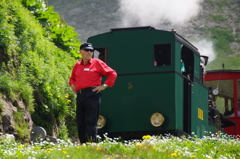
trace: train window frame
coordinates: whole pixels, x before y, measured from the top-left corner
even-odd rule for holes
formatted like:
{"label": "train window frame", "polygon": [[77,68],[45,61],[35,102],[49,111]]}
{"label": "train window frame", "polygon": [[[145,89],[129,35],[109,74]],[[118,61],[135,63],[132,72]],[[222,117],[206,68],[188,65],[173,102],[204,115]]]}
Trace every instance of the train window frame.
{"label": "train window frame", "polygon": [[172,44],[170,43],[160,43],[158,44],[154,44],[154,55],[153,59],[154,63],[154,67],[162,67],[171,66],[172,64]]}
{"label": "train window frame", "polygon": [[[94,58],[100,59],[101,60],[105,63],[108,64],[108,48],[106,47],[102,47],[100,48],[94,48],[94,52],[93,56]],[[103,57],[100,57],[100,55],[103,55]],[[98,56],[96,57],[95,57],[94,56]]]}

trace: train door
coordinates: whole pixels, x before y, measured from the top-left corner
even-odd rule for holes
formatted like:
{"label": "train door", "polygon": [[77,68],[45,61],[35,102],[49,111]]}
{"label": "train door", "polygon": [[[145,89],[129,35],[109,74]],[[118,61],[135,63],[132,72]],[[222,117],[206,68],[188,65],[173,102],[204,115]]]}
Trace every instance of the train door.
{"label": "train door", "polygon": [[182,69],[182,74],[184,78],[183,83],[183,130],[189,134],[191,134],[191,99],[192,99],[191,95],[192,89],[192,85],[194,78],[194,60],[193,53],[190,49],[183,45],[181,51],[181,63],[184,67],[184,69]]}

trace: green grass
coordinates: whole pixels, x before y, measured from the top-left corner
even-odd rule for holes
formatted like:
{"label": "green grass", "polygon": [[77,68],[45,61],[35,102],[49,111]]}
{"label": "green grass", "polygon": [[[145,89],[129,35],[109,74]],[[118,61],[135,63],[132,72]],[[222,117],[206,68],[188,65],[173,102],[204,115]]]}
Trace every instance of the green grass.
{"label": "green grass", "polygon": [[29,159],[42,159],[46,158],[51,159],[63,159],[67,158],[72,159],[115,159],[119,158],[136,159],[155,159],[159,158],[164,159],[186,159],[192,158],[201,159],[236,159],[240,158],[240,140],[234,138],[227,135],[221,134],[216,135],[214,134],[210,134],[202,138],[194,137],[186,138],[186,137],[162,136],[151,136],[149,135],[143,136],[143,140],[124,141],[120,142],[116,139],[106,138],[105,140],[98,143],[89,143],[81,145],[68,141],[58,140],[57,144],[52,143],[45,141],[39,143],[23,144],[16,142],[10,137],[2,137],[0,140],[0,159],[9,159],[13,158],[22,159],[28,158]]}

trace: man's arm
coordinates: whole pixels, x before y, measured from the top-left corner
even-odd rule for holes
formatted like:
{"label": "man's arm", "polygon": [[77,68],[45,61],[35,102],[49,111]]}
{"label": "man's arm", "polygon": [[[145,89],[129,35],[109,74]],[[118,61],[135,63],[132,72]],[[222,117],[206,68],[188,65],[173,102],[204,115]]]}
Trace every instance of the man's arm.
{"label": "man's arm", "polygon": [[100,64],[98,65],[100,69],[100,73],[105,76],[107,77],[107,78],[103,85],[98,86],[94,86],[96,87],[92,90],[97,93],[98,93],[103,90],[104,90],[108,87],[112,87],[113,86],[115,81],[117,77],[117,74],[115,70],[114,70],[105,63],[103,61],[99,61],[101,62],[97,64]]}
{"label": "man's arm", "polygon": [[101,74],[107,77],[106,81],[103,83],[105,84],[109,87],[112,87],[114,84],[116,80],[117,76],[117,74],[115,70],[114,70],[105,63],[103,61],[101,64]]}

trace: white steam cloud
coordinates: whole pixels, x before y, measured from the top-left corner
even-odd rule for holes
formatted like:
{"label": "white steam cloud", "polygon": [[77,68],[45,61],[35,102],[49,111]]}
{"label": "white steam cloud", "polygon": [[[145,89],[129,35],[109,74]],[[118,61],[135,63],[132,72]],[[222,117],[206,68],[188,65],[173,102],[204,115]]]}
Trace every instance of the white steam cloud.
{"label": "white steam cloud", "polygon": [[[121,19],[117,25],[118,27],[122,27],[145,26],[151,26],[163,29],[167,25],[171,28],[178,28],[182,26],[186,27],[191,19],[195,17],[200,13],[201,9],[201,4],[204,0],[119,0],[120,7],[117,14],[121,16]],[[202,39],[202,40],[193,43],[199,50],[201,54],[209,57],[208,62],[209,63],[215,59],[216,55],[213,48],[213,42],[206,40]]]}
{"label": "white steam cloud", "polygon": [[195,42],[190,42],[199,49],[198,50],[202,56],[203,55],[210,57],[208,59],[208,63],[209,63],[215,59],[216,57],[216,56],[214,52],[213,46],[213,42],[203,39],[204,40],[202,40]]}
{"label": "white steam cloud", "polygon": [[183,24],[187,22],[192,18],[198,15],[199,12],[201,8],[200,3],[204,0],[140,0],[119,0],[120,8],[118,12],[122,15],[120,25],[124,27],[128,27],[134,24],[143,25],[151,25],[156,26],[162,22],[162,21],[166,22],[166,21],[171,23],[174,24]]}

